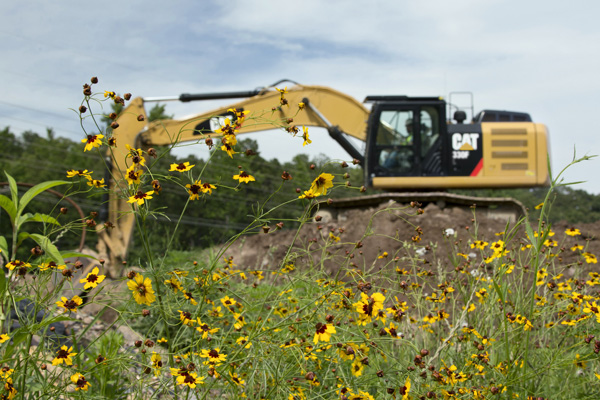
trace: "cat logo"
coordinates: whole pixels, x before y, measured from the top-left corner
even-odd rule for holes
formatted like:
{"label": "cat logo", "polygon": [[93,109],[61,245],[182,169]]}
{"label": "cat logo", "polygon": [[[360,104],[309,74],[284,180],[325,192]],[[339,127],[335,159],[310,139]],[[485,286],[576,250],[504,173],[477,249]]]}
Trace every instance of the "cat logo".
{"label": "cat logo", "polygon": [[453,150],[462,151],[470,151],[477,150],[478,146],[479,133],[456,133],[452,135],[452,146]]}

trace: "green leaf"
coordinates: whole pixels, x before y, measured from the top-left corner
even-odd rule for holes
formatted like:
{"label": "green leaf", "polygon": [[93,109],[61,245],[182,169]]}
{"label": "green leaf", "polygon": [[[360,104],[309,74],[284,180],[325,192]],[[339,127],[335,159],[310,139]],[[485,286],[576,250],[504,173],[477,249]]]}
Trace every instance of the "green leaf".
{"label": "green leaf", "polygon": [[19,232],[17,236],[17,247],[19,247],[25,239],[29,238],[29,233],[25,232]]}
{"label": "green leaf", "polygon": [[494,289],[496,292],[503,305],[505,304],[504,296],[501,289],[494,279],[492,282],[493,284]]}
{"label": "green leaf", "polygon": [[[6,239],[2,236],[0,236],[0,257],[2,257],[3,256],[6,261],[10,260],[8,253],[8,245]],[[6,290],[7,284],[6,278],[4,272],[5,271],[0,271],[0,293],[2,293],[2,299]]]}
{"label": "green leaf", "polygon": [[3,195],[0,195],[0,207],[6,211],[10,218],[12,224],[14,225],[16,215],[17,211],[15,206],[13,202],[7,197]]}
{"label": "green leaf", "polygon": [[67,181],[47,181],[34,186],[25,193],[22,197],[19,205],[18,206],[18,213],[21,213],[25,208],[28,203],[34,198],[42,192],[46,190],[56,186],[71,183]]}
{"label": "green leaf", "polygon": [[0,271],[0,293],[1,293],[3,297],[7,287],[7,280],[4,271]]}
{"label": "green leaf", "polygon": [[41,222],[48,223],[60,226],[61,224],[54,218],[53,217],[46,214],[34,213],[36,214],[27,213],[25,214],[19,218],[19,222],[18,225],[20,227],[21,224],[29,222]]}
{"label": "green leaf", "polygon": [[16,348],[18,348],[18,345],[26,339],[28,335],[28,333],[25,329],[21,328],[18,329],[10,333],[9,336],[11,336],[12,341],[11,345],[15,347]]}
{"label": "green leaf", "polygon": [[53,323],[63,321],[74,321],[76,320],[72,318],[64,315],[60,315],[53,317],[44,319],[40,322],[32,326],[31,330],[35,332],[41,330],[47,326]]}
{"label": "green leaf", "polygon": [[4,236],[0,236],[0,254],[2,254],[6,260],[9,260],[10,259],[8,251],[8,244],[6,239]]}
{"label": "green leaf", "polygon": [[96,257],[86,254],[78,252],[63,252],[62,255],[64,259],[71,258],[75,258],[79,257],[79,258],[83,257],[84,258],[88,258],[96,260]]}
{"label": "green leaf", "polygon": [[18,195],[18,190],[16,182],[12,176],[10,175],[5,171],[4,171],[6,176],[9,183],[9,187],[11,192],[12,200],[15,207],[16,208],[18,208],[18,200],[19,202]]}
{"label": "green leaf", "polygon": [[25,234],[29,237],[36,241],[37,244],[44,250],[45,254],[51,258],[55,262],[59,265],[63,265],[65,264],[64,260],[56,246],[45,236],[38,234]]}
{"label": "green leaf", "polygon": [[531,225],[528,220],[525,220],[525,224],[526,232],[532,245],[532,247],[537,249],[537,240],[532,229]]}

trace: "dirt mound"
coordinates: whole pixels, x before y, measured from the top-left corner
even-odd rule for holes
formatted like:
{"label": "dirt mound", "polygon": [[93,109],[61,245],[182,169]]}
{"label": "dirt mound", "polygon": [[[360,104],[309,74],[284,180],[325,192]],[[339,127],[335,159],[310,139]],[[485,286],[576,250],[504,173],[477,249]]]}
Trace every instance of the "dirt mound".
{"label": "dirt mound", "polygon": [[[290,230],[271,230],[267,233],[249,236],[228,250],[225,256],[232,256],[239,267],[250,269],[271,269],[280,268],[286,263],[293,261],[298,265],[310,260],[314,264],[334,254],[338,256],[337,262],[348,254],[354,254],[348,263],[358,265],[372,265],[386,251],[389,257],[408,257],[432,261],[435,256],[442,266],[450,268],[450,254],[460,252],[465,254],[474,253],[469,244],[476,240],[491,242],[503,239],[502,232],[515,226],[503,220],[486,217],[484,213],[462,207],[449,207],[442,209],[433,204],[426,206],[423,214],[417,215],[417,209],[391,202],[375,208],[345,211],[334,218],[324,218],[320,221],[308,223],[298,232]],[[582,232],[580,236],[566,236],[565,230],[573,227],[563,222],[554,225],[552,229],[556,234],[552,238],[558,245],[552,252],[559,254],[563,263],[571,263],[581,259],[579,251],[574,252],[569,249],[576,244],[586,246],[586,251],[600,256],[600,221],[575,226]],[[521,227],[513,240],[508,243],[508,248],[520,248],[525,234]],[[326,242],[331,243],[325,254],[320,251]],[[591,264],[585,268],[593,271],[597,265]],[[320,249],[308,253],[307,249]],[[412,240],[417,236],[421,237],[419,241]]]}

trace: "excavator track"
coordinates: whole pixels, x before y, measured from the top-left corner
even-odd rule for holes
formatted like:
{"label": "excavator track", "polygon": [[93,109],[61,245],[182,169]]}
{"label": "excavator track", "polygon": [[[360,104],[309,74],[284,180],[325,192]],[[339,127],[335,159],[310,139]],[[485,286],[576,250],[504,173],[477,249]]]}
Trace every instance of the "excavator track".
{"label": "excavator track", "polygon": [[346,198],[320,202],[317,214],[326,219],[336,218],[341,214],[350,209],[361,209],[374,208],[391,201],[400,204],[408,204],[412,202],[420,203],[422,208],[432,203],[443,209],[447,207],[475,208],[477,215],[483,215],[490,218],[514,222],[527,215],[526,208],[519,200],[509,198],[478,197],[439,192],[402,192],[400,193],[385,193]]}

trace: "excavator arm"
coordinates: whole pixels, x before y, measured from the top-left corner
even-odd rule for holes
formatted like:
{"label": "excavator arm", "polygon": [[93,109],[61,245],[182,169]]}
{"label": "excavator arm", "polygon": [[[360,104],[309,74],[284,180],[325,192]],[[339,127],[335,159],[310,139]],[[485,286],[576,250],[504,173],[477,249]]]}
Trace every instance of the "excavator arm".
{"label": "excavator arm", "polygon": [[[296,85],[285,90],[284,96],[286,104],[280,103],[281,91],[275,90],[274,86],[253,92],[243,92],[190,95],[185,94],[173,99],[184,101],[222,99],[251,96],[228,106],[180,120],[161,120],[148,123],[143,98],[136,98],[122,111],[116,121],[119,127],[113,131],[117,146],[110,149],[112,153],[111,190],[109,195],[107,220],[113,223],[115,227],[109,230],[99,230],[98,250],[101,256],[110,261],[109,271],[114,277],[120,274],[120,263],[126,259],[128,248],[132,237],[135,220],[131,207],[122,191],[128,186],[124,179],[127,168],[125,160],[129,151],[126,144],[133,148],[145,150],[154,146],[161,146],[193,141],[203,141],[207,138],[216,138],[220,136],[216,131],[225,118],[233,118],[233,113],[229,110],[249,111],[247,119],[239,130],[239,134],[270,130],[278,127],[285,128],[291,125],[327,128],[329,133],[352,157],[362,161],[364,155],[346,139],[345,134],[365,142],[369,110],[361,103],[347,95],[327,87]],[[304,103],[304,109],[299,111],[299,103]]]}

